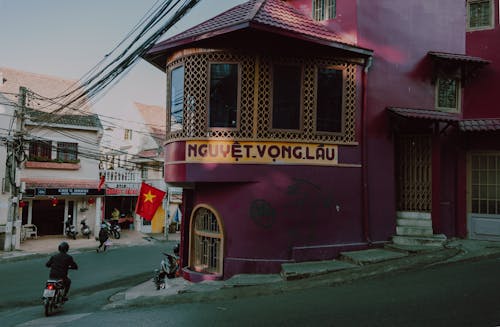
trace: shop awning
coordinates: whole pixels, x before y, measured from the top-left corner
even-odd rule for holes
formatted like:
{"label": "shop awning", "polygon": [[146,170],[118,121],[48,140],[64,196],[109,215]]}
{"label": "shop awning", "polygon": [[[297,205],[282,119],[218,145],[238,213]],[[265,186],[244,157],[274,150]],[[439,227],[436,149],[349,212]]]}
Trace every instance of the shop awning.
{"label": "shop awning", "polygon": [[453,76],[460,77],[463,84],[464,84],[471,80],[476,74],[479,69],[491,62],[487,60],[479,57],[470,56],[462,54],[458,54],[441,52],[432,51],[427,53],[434,63],[434,67],[432,79],[434,82],[438,76]]}
{"label": "shop awning", "polygon": [[466,119],[459,122],[459,129],[464,132],[479,132],[496,131],[500,131],[500,119]]}
{"label": "shop awning", "polygon": [[388,107],[387,110],[392,114],[399,117],[406,118],[427,120],[443,122],[457,122],[461,120],[460,116],[456,114],[449,113],[435,110],[425,109],[408,108],[392,107]]}
{"label": "shop awning", "polygon": [[444,122],[449,124],[447,125],[456,124],[461,132],[477,132],[500,131],[500,119],[489,118],[479,119],[462,119],[459,115],[435,110],[425,109],[406,108],[394,107],[388,107],[387,109],[388,113],[395,117],[406,119],[426,120],[436,122]]}

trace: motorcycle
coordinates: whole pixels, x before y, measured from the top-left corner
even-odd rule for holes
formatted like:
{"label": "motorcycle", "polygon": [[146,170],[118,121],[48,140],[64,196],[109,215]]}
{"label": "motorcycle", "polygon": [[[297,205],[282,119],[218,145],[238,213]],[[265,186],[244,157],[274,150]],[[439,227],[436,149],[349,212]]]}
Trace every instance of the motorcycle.
{"label": "motorcycle", "polygon": [[89,239],[91,234],[91,230],[89,226],[86,223],[86,219],[83,219],[80,224],[81,224],[81,231],[82,235],[87,237],[87,239]]}
{"label": "motorcycle", "polygon": [[68,221],[66,221],[65,226],[65,232],[67,237],[72,237],[70,238],[76,239],[76,235],[78,234],[78,231],[77,231],[75,226],[73,225]]}
{"label": "motorcycle", "polygon": [[165,281],[165,277],[172,279],[176,277],[179,277],[180,273],[179,264],[180,259],[179,256],[179,243],[173,249],[174,255],[162,252],[165,257],[161,260],[160,269],[155,269],[154,274],[153,281],[157,290],[164,289],[166,285]]}
{"label": "motorcycle", "polygon": [[61,311],[65,301],[63,296],[64,290],[64,286],[62,280],[48,279],[45,288],[43,292],[43,298],[42,296],[43,301],[45,316],[49,316],[57,311]]}
{"label": "motorcycle", "polygon": [[120,235],[121,229],[118,223],[111,223],[108,221],[104,221],[104,223],[108,232],[108,236],[109,235],[116,239],[120,239],[121,235],[121,233]]}

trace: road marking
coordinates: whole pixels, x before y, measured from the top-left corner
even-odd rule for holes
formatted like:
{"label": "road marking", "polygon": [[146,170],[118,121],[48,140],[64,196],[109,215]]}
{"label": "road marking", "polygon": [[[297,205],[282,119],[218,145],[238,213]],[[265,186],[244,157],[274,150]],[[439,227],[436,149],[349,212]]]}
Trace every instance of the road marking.
{"label": "road marking", "polygon": [[41,326],[57,326],[61,325],[61,326],[65,325],[70,322],[78,320],[82,318],[91,314],[92,313],[82,313],[84,314],[64,315],[58,315],[50,317],[45,317],[26,322],[16,326],[18,327]]}

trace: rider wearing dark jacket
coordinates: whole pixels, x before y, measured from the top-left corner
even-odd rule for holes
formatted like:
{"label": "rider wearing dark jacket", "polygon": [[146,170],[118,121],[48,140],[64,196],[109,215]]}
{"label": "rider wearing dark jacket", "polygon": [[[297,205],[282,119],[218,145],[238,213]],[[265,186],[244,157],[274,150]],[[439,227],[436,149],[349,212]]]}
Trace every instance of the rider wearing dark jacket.
{"label": "rider wearing dark jacket", "polygon": [[46,266],[50,268],[49,278],[54,279],[62,279],[65,288],[63,296],[65,299],[69,290],[71,285],[71,281],[68,276],[68,269],[78,269],[78,267],[74,260],[72,256],[67,254],[69,247],[68,242],[63,242],[58,246],[59,253],[52,256],[46,264]]}

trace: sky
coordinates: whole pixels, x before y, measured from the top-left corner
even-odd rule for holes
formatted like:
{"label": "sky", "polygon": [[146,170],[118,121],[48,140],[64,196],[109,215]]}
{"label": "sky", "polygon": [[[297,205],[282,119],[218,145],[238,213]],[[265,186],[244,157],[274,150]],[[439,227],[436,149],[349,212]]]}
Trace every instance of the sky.
{"label": "sky", "polygon": [[[156,3],[163,0],[0,0],[0,66],[41,74],[76,80],[80,79],[108,54],[132,29]],[[165,107],[165,73],[141,59],[138,63],[93,105],[93,111],[111,117],[120,117],[125,109],[132,106],[134,102]],[[190,27],[198,24],[246,0],[201,0],[187,15],[162,37],[162,39],[179,33]]]}

